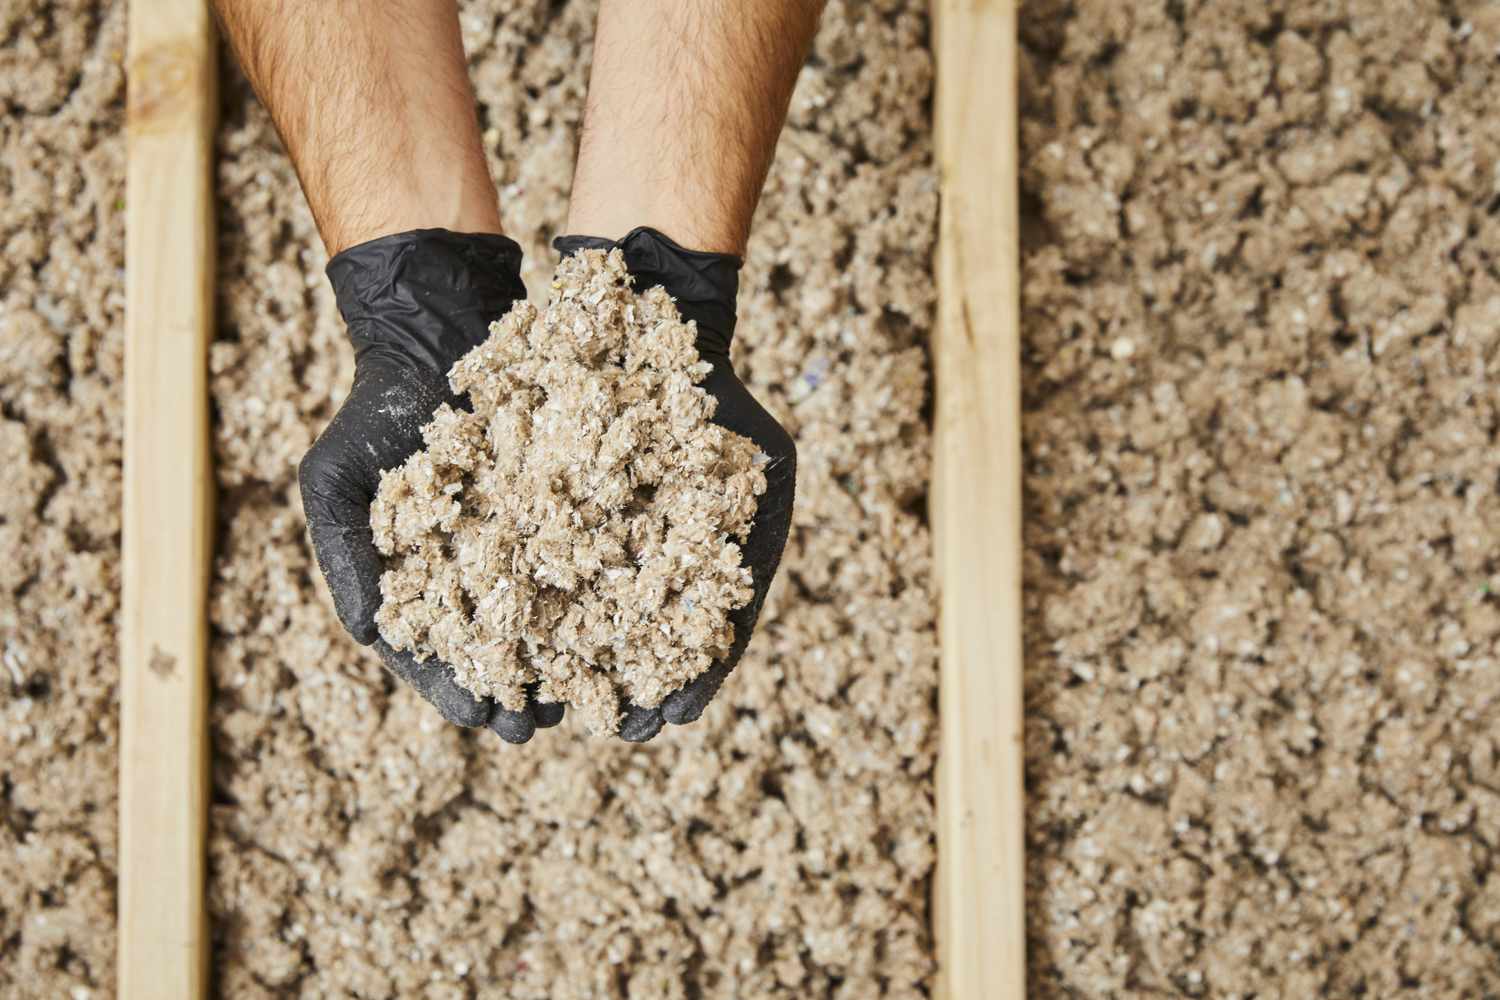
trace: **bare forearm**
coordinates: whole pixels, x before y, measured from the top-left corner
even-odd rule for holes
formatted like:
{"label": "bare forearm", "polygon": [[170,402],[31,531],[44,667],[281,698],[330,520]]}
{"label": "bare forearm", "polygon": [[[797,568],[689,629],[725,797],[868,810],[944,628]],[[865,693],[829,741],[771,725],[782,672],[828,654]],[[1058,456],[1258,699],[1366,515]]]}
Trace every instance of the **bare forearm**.
{"label": "bare forearm", "polygon": [[587,111],[573,188],[568,231],[616,239],[635,226],[650,225],[694,249],[742,254],[749,226],[786,114],[790,96],[823,4],[818,0],[603,0],[598,23]]}
{"label": "bare forearm", "polygon": [[463,52],[454,0],[420,0],[400,4],[379,0],[214,0],[215,9],[238,61],[272,117],[295,166],[329,255],[366,240],[411,229],[439,227],[468,232],[501,232],[496,194],[485,164]]}

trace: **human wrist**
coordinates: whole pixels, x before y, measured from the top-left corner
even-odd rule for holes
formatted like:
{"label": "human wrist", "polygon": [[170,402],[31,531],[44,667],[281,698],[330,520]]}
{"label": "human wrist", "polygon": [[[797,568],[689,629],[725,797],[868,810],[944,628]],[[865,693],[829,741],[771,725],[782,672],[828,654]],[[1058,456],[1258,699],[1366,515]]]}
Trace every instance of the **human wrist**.
{"label": "human wrist", "polygon": [[446,230],[454,233],[504,235],[496,191],[486,175],[480,184],[463,177],[464,171],[413,172],[390,186],[340,198],[326,194],[319,198],[309,189],[309,200],[330,259],[352,248],[388,236],[423,230]]}
{"label": "human wrist", "polygon": [[585,152],[580,152],[580,165],[570,203],[566,232],[596,234],[621,240],[634,229],[649,228],[666,236],[681,245],[707,252],[743,256],[747,234],[746,227],[735,222],[730,213],[704,207],[709,198],[689,198],[678,192],[642,192],[632,179],[623,175],[603,174],[585,162]]}
{"label": "human wrist", "polygon": [[441,374],[488,335],[488,326],[527,294],[519,275],[523,251],[511,238],[491,233],[462,233],[439,229],[417,229],[379,237],[353,246],[331,259],[326,270],[357,357],[370,350],[394,351],[418,361]]}
{"label": "human wrist", "polygon": [[566,256],[588,249],[621,249],[627,268],[639,291],[660,285],[673,297],[683,318],[698,325],[700,351],[727,354],[735,327],[738,272],[743,262],[738,255],[688,248],[653,227],[637,226],[617,240],[581,233],[560,236],[553,241],[554,249]]}

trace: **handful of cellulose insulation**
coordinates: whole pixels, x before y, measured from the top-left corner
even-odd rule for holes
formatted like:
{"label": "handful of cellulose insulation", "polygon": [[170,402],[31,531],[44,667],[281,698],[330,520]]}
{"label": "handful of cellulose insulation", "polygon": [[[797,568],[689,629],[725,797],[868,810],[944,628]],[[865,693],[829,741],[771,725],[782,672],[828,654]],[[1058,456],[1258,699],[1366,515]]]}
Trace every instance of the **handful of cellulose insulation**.
{"label": "handful of cellulose insulation", "polygon": [[383,476],[370,512],[375,544],[387,559],[377,624],[386,642],[423,660],[434,656],[453,667],[458,684],[511,710],[524,709],[527,685],[537,683],[537,700],[571,704],[596,734],[616,732],[623,698],[651,708],[727,654],[734,638],[729,613],[752,599],[752,577],[740,554],[766,483],[755,443],[709,422],[717,403],[699,384],[711,369],[694,350],[695,324],[682,321],[672,300],[660,286],[635,294],[620,252],[591,250],[562,261],[545,311],[523,301],[490,327],[490,337],[451,368],[450,385],[472,401],[472,413],[442,405],[422,432],[426,447]]}

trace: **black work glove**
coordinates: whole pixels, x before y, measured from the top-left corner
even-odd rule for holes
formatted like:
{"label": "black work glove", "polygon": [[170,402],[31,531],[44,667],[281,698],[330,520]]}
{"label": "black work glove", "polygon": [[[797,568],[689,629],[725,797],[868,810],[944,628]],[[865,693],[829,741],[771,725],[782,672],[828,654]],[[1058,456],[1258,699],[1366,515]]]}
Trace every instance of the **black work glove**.
{"label": "black work glove", "polygon": [[529,741],[536,728],[556,725],[562,719],[563,705],[532,702],[522,712],[511,712],[489,699],[478,699],[456,683],[450,667],[434,658],[419,663],[410,652],[394,650],[378,634],[374,618],[382,600],[379,584],[384,564],[373,543],[369,512],[383,470],[395,468],[423,446],[421,430],[442,402],[468,409],[467,400],[452,393],[446,376],[452,364],[487,337],[489,324],[527,294],[519,276],[522,249],[512,240],[495,234],[463,234],[431,228],[382,237],[343,251],[330,261],[326,270],[356,353],[355,376],[347,399],[299,464],[299,483],[313,548],[344,627],[360,644],[373,645],[387,667],[436,707],[447,720],[464,727],[487,725],[510,743]]}
{"label": "black work glove", "polygon": [[625,741],[642,742],[653,738],[666,722],[679,725],[696,721],[744,653],[780,560],[790,526],[795,490],[796,447],[784,428],[756,401],[732,370],[729,354],[736,318],[739,257],[684,249],[655,229],[641,226],[618,241],[588,236],[561,236],[552,245],[566,257],[586,249],[620,249],[638,293],[660,284],[673,297],[683,318],[697,322],[697,351],[713,368],[700,385],[718,401],[712,422],[752,440],[768,458],[764,467],[767,489],[759,501],[748,539],[742,547],[743,561],[751,570],[754,584],[752,601],[730,614],[735,636],[728,655],[652,709],[627,704],[619,734]]}

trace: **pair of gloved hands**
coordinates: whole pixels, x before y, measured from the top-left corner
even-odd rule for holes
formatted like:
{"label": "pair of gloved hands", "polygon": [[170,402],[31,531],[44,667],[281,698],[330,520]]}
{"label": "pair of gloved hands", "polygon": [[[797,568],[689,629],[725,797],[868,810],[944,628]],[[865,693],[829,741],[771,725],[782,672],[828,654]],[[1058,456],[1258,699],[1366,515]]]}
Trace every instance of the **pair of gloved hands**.
{"label": "pair of gloved hands", "polygon": [[[488,326],[527,294],[520,278],[521,248],[506,236],[419,230],[376,239],[336,254],[326,269],[356,353],[355,377],[347,399],[299,465],[299,483],[313,547],[343,625],[360,644],[373,645],[387,667],[458,726],[488,726],[510,743],[524,743],[539,729],[559,724],[565,706],[531,699],[524,711],[511,712],[456,685],[451,668],[434,659],[419,663],[411,653],[393,649],[379,635],[373,618],[381,603],[382,560],[373,543],[369,509],[383,470],[397,467],[422,446],[421,430],[441,403],[467,407],[451,390],[446,376],[453,363],[488,336]],[[740,260],[735,256],[686,250],[652,228],[638,228],[619,241],[566,235],[553,243],[565,256],[589,248],[620,248],[638,291],[662,284],[685,318],[698,323],[697,351],[713,368],[702,385],[718,402],[713,422],[752,439],[769,458],[765,468],[767,486],[742,553],[755,581],[753,600],[733,614],[734,641],[728,656],[654,708],[626,705],[619,735],[632,743],[652,739],[664,725],[695,722],[744,652],[785,545],[793,504],[796,452],[790,436],[737,379],[729,361]]]}

